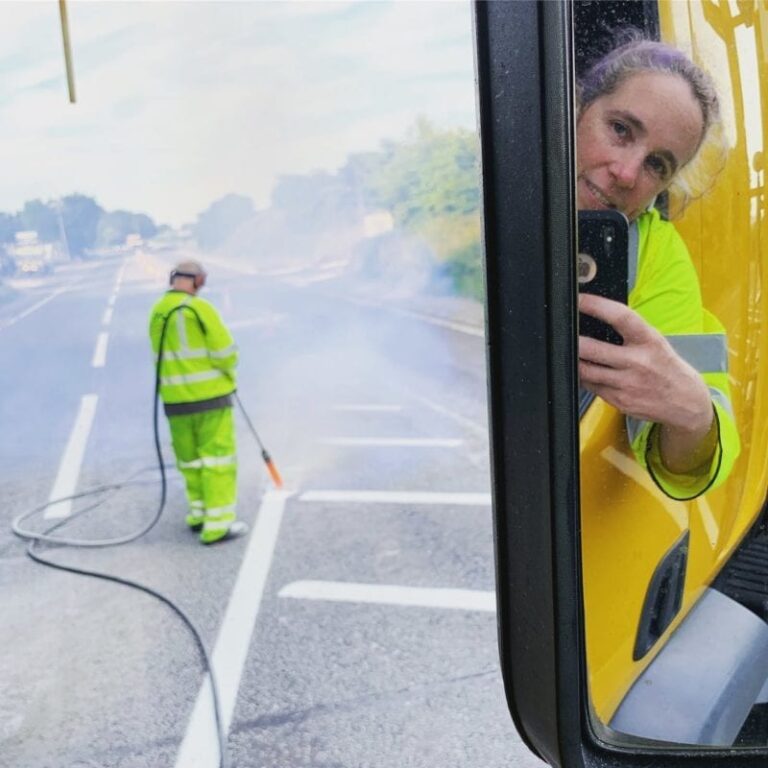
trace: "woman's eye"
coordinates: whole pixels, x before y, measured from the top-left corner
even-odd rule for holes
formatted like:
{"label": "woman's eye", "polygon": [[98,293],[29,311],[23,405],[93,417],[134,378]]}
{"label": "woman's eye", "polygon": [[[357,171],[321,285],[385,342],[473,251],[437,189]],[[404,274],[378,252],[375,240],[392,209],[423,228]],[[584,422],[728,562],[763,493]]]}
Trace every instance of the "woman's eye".
{"label": "woman's eye", "polygon": [[623,123],[618,121],[612,121],[611,126],[615,134],[620,138],[626,138],[629,134],[629,130],[627,126]]}
{"label": "woman's eye", "polygon": [[646,166],[657,176],[662,179],[666,179],[669,174],[669,168],[666,162],[662,158],[651,156],[646,159]]}

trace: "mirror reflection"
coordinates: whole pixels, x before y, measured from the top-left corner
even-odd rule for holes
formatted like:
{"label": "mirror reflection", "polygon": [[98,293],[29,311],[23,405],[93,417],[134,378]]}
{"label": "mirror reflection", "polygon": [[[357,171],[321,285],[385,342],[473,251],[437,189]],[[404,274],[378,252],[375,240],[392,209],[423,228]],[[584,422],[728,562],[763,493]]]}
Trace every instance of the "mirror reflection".
{"label": "mirror reflection", "polygon": [[[762,514],[766,487],[766,380],[759,353],[766,343],[763,252],[765,237],[763,154],[766,64],[763,36],[768,29],[768,13],[762,3],[691,2],[577,2],[575,6],[576,72],[576,148],[581,330],[579,341],[582,551],[589,700],[594,721],[603,737],[621,742],[623,734],[667,744],[748,746],[768,744],[768,539]],[[626,302],[610,292],[626,278]],[[594,266],[590,280],[581,262],[591,258]],[[608,337],[596,322],[616,333]]]}

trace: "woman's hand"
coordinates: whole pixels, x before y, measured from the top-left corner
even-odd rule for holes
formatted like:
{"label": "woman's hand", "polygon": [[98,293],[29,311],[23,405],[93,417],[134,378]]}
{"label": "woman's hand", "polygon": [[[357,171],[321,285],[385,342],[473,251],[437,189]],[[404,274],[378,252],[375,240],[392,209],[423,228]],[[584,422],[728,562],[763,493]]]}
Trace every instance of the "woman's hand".
{"label": "woman's hand", "polygon": [[679,474],[693,471],[709,461],[714,452],[717,440],[717,430],[710,394],[705,383],[697,371],[680,357],[663,336],[634,311],[621,303],[593,295],[584,294],[579,297],[579,311],[608,323],[624,338],[624,346],[614,345],[583,336],[579,336],[579,374],[582,386],[629,416],[658,423],[661,427],[660,447],[663,464],[671,472]]}

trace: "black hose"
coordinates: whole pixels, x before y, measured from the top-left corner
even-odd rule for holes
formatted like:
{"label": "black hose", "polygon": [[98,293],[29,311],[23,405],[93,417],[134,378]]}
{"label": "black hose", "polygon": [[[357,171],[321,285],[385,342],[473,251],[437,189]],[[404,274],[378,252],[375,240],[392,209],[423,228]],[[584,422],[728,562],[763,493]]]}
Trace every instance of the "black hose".
{"label": "black hose", "polygon": [[195,312],[192,308],[182,304],[172,309],[165,317],[158,346],[153,405],[153,429],[158,468],[160,472],[161,493],[158,507],[153,519],[137,533],[112,539],[94,540],[73,539],[50,535],[55,531],[104,503],[105,499],[96,502],[59,521],[41,533],[27,530],[20,526],[23,521],[56,503],[82,498],[95,494],[111,492],[110,496],[122,488],[136,483],[134,478],[152,467],[139,470],[120,483],[104,485],[70,496],[52,500],[18,516],[12,522],[12,529],[15,534],[28,542],[26,553],[33,561],[55,569],[83,576],[88,576],[123,585],[144,592],[165,604],[179,616],[193,635],[206,670],[210,679],[220,756],[219,768],[228,768],[229,764],[226,749],[227,736],[225,731],[218,688],[211,659],[200,633],[185,612],[168,597],[150,587],[135,581],[110,574],[63,564],[44,558],[36,549],[36,545],[41,542],[81,548],[95,548],[119,545],[134,541],[148,533],[160,519],[167,499],[167,479],[159,432],[160,371],[165,337],[169,319],[174,312],[187,308]]}

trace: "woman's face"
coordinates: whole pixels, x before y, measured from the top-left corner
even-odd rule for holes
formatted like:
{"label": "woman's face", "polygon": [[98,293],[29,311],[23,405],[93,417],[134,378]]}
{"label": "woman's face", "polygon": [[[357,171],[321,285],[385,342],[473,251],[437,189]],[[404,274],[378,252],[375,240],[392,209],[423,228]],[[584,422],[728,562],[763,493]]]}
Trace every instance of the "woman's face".
{"label": "woman's face", "polygon": [[579,209],[601,210],[611,208],[619,210],[632,220],[642,213],[659,193],[668,187],[677,171],[690,161],[697,150],[703,131],[702,111],[687,82],[680,75],[646,72],[630,76],[612,93],[596,99],[580,115],[577,125],[577,199]]}

